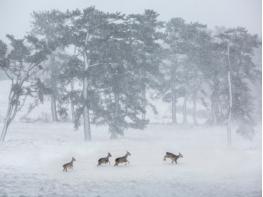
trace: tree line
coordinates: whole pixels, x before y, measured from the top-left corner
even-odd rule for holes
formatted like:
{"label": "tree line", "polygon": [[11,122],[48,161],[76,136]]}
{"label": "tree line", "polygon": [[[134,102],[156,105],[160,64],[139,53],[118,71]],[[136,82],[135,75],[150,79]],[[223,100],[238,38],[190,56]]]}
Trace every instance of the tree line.
{"label": "tree line", "polygon": [[261,41],[257,35],[251,35],[244,27],[230,28],[219,28],[215,30],[208,29],[206,25],[195,22],[187,23],[183,18],[173,18],[167,22],[158,20],[158,13],[152,10],[146,10],[141,14],[128,14],[103,12],[91,7],[81,10],[68,10],[64,12],[55,10],[32,13],[32,27],[29,33],[22,39],[16,38],[12,35],[7,35],[9,43],[0,41],[0,67],[11,82],[8,107],[0,141],[4,141],[9,126],[16,114],[23,107],[27,97],[34,97],[35,103],[31,105],[32,109],[49,97],[51,101],[51,113],[53,121],[65,120],[70,116],[76,130],[83,121],[84,129],[84,140],[91,140],[91,124],[106,124],[112,138],[123,135],[125,130],[129,128],[143,129],[149,122],[146,118],[146,106],[156,111],[155,107],[147,97],[147,92],[151,91],[155,92],[155,97],[171,104],[172,123],[178,123],[177,116],[178,99],[183,99],[183,122],[187,124],[187,103],[193,103],[193,121],[197,125],[197,106],[202,105],[209,115],[206,124],[228,124],[231,130],[231,124],[234,120],[240,125],[246,125],[245,133],[253,131],[255,106],[252,90],[258,90],[261,79],[261,70],[253,61],[255,50],[261,46]]}

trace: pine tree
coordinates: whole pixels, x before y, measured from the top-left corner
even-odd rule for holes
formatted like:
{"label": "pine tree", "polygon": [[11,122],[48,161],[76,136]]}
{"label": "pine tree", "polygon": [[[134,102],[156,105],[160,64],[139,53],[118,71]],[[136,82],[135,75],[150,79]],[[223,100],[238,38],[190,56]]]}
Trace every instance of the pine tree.
{"label": "pine tree", "polygon": [[[228,95],[225,96],[225,101],[228,110],[225,113],[225,117],[228,117],[228,135],[229,145],[231,142],[231,129],[232,119],[240,123],[247,123],[247,125],[253,125],[253,120],[252,115],[253,109],[251,93],[250,84],[253,84],[254,80],[257,79],[257,70],[255,65],[252,60],[254,49],[258,47],[260,43],[256,35],[252,35],[248,33],[246,29],[242,28],[234,28],[232,29],[228,29],[221,33],[217,35],[218,41],[218,46],[221,52],[222,58],[224,62],[224,69],[222,74],[228,82],[225,86],[228,90]],[[248,132],[253,130],[251,128]]]}
{"label": "pine tree", "polygon": [[[65,20],[65,14],[57,10],[50,10],[52,11],[40,12],[33,12],[33,18],[31,34],[38,37],[44,38],[48,44],[49,48],[53,50],[57,49],[59,47],[63,47],[65,43],[66,39],[63,39],[65,33],[63,32],[64,28]],[[50,73],[46,80],[49,84],[50,89],[51,109],[52,121],[58,121],[57,107],[58,87],[58,81],[57,77],[59,73],[59,70],[56,59],[56,54],[52,53],[49,57],[48,66],[48,70]]]}
{"label": "pine tree", "polygon": [[206,26],[198,23],[193,23],[187,24],[183,19],[179,18],[173,18],[167,23],[166,28],[166,41],[168,53],[165,65],[164,74],[167,75],[165,84],[166,90],[164,96],[164,100],[171,102],[172,106],[172,122],[175,123],[177,122],[176,117],[176,103],[178,99],[182,97],[184,99],[183,110],[183,121],[186,125],[187,121],[187,104],[191,99],[193,102],[193,119],[195,124],[197,124],[196,109],[197,111],[197,101],[202,99],[203,95],[203,90],[204,76],[202,71],[204,66],[208,64],[207,59],[207,52],[209,52],[211,40],[211,37],[209,33],[206,28]]}
{"label": "pine tree", "polygon": [[9,51],[7,46],[4,42],[0,41],[0,67],[5,73],[8,78],[11,82],[10,93],[9,91],[7,113],[5,119],[4,125],[2,131],[0,141],[4,141],[9,127],[11,123],[14,119],[18,111],[20,111],[24,104],[28,96],[37,96],[37,84],[38,80],[35,76],[43,69],[42,63],[46,60],[47,56],[50,52],[45,42],[38,39],[32,36],[27,36],[22,39],[17,39],[11,35],[6,35],[10,42],[11,49]]}

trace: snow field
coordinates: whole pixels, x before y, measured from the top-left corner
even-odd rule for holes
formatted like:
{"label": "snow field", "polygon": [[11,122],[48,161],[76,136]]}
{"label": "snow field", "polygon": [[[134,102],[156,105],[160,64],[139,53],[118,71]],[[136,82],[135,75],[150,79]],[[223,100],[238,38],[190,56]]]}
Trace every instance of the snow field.
{"label": "snow field", "polygon": [[[82,141],[82,130],[74,131],[71,124],[60,123],[56,124],[47,124],[41,123],[35,124],[15,123],[11,126],[6,143],[0,146],[0,153],[1,157],[0,164],[0,196],[112,196],[244,196],[261,196],[261,141],[259,132],[253,141],[245,141],[238,136],[233,135],[233,145],[230,149],[226,147],[225,128],[207,128],[203,127],[195,128],[166,125],[150,125],[145,131],[129,130],[124,137],[117,140],[109,140],[106,127],[93,127],[93,141],[86,143]],[[164,163],[163,156],[167,150],[176,153],[181,152],[185,157],[178,160],[178,165],[171,164],[169,160]],[[114,167],[114,158],[124,155],[127,150],[132,154],[128,159],[131,165]],[[112,153],[111,165],[96,167],[98,158],[106,156],[107,152]],[[73,170],[67,173],[62,173],[62,165],[70,160],[73,155],[76,159]]]}

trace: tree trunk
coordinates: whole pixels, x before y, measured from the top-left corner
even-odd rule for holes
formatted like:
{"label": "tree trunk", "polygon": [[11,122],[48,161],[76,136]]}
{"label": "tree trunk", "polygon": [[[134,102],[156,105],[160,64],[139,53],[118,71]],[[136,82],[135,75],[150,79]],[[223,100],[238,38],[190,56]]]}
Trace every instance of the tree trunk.
{"label": "tree trunk", "polygon": [[11,118],[12,108],[10,102],[9,100],[8,107],[6,115],[4,122],[4,124],[1,135],[0,140],[2,142],[4,142],[7,132],[7,130],[11,122]]}
{"label": "tree trunk", "polygon": [[4,142],[4,141],[6,137],[7,131],[10,124],[13,120],[17,112],[18,107],[18,103],[19,95],[15,95],[13,91],[12,90],[12,86],[9,95],[9,99],[7,111],[6,116],[4,122],[4,124],[0,138],[0,142]]}
{"label": "tree trunk", "polygon": [[217,116],[216,109],[216,104],[214,100],[212,98],[211,103],[211,114],[209,118],[210,121],[208,122],[213,125],[218,124]]}
{"label": "tree trunk", "polygon": [[83,114],[84,122],[84,140],[87,141],[87,140],[90,141],[91,139],[91,134],[90,121],[90,117],[89,110],[87,106],[86,107],[85,105]]}
{"label": "tree trunk", "polygon": [[232,92],[231,79],[231,75],[229,70],[228,73],[228,79],[229,95],[229,111],[228,115],[227,128],[227,144],[230,146],[232,144],[231,133],[232,115]]}
{"label": "tree trunk", "polygon": [[56,99],[57,100],[56,96],[57,92],[56,75],[57,71],[55,63],[55,56],[53,53],[50,57],[50,62],[51,78],[51,87],[52,91],[51,96],[51,107],[52,121],[58,122],[56,121],[58,121],[57,110],[56,103],[57,103]]}
{"label": "tree trunk", "polygon": [[196,114],[197,108],[197,98],[196,93],[194,93],[193,100],[193,112],[192,116],[193,114],[193,119],[194,125],[198,125],[197,120]]}
{"label": "tree trunk", "polygon": [[56,103],[56,99],[54,95],[51,95],[51,107],[52,121],[53,121],[57,122],[58,120],[57,114]]}
{"label": "tree trunk", "polygon": [[229,111],[228,115],[227,128],[227,143],[229,147],[232,144],[231,133],[232,116],[232,94],[231,79],[231,75],[229,70],[228,72],[228,79],[229,95]]}
{"label": "tree trunk", "polygon": [[211,113],[209,119],[209,123],[213,125],[216,125],[220,122],[218,122],[219,112],[218,103],[219,103],[218,99],[219,95],[218,97],[219,92],[218,94],[219,87],[218,76],[214,76],[215,81],[214,81],[213,85],[213,89],[212,93],[210,97],[211,103]]}
{"label": "tree trunk", "polygon": [[121,135],[123,131],[121,129],[119,124],[118,126],[118,122],[120,114],[120,98],[118,93],[114,93],[114,99],[115,107],[115,111],[113,112],[114,114],[113,120],[110,126],[111,137],[109,138],[114,139],[115,139],[119,136],[117,135]]}
{"label": "tree trunk", "polygon": [[142,114],[142,120],[145,120],[146,118],[146,89],[145,85],[143,85],[142,94],[143,99],[142,103],[144,110],[144,112]]}
{"label": "tree trunk", "polygon": [[183,124],[187,124],[188,123],[187,116],[187,98],[185,95],[184,99],[183,110]]}
{"label": "tree trunk", "polygon": [[[70,103],[71,107],[71,117],[73,124],[75,121],[75,111],[73,102],[72,97],[70,102],[72,103]],[[72,80],[70,84],[71,88],[71,92],[75,91],[74,90],[74,80]]]}
{"label": "tree trunk", "polygon": [[4,126],[2,130],[1,136],[0,138],[0,142],[4,142],[6,137],[7,131],[9,127],[11,122],[12,122],[13,118],[11,117],[14,116],[14,112],[16,115],[16,112],[15,112],[11,109],[6,117],[5,116]]}
{"label": "tree trunk", "polygon": [[172,95],[172,122],[173,124],[177,124],[177,117],[176,110],[177,112],[176,107],[177,100],[176,97],[175,93],[173,90]]}
{"label": "tree trunk", "polygon": [[231,133],[232,115],[232,89],[231,76],[231,72],[230,55],[230,51],[229,44],[227,49],[228,53],[228,76],[227,74],[228,81],[229,97],[229,109],[227,125],[227,143],[229,147],[232,144]]}
{"label": "tree trunk", "polygon": [[[2,144],[5,140],[6,134],[7,134],[7,130],[9,126],[9,122],[8,124],[7,120],[5,120],[3,129],[2,130],[1,136],[0,140]],[[6,118],[8,118],[7,116]]]}
{"label": "tree trunk", "polygon": [[[117,139],[118,137],[118,135],[115,130],[114,126],[110,124],[109,126],[110,138],[111,139]],[[114,124],[114,123],[113,122],[113,124]]]}
{"label": "tree trunk", "polygon": [[[83,81],[83,95],[85,104],[83,113],[84,125],[84,140],[87,141],[87,140],[90,141],[91,139],[91,135],[90,120],[88,103],[88,82],[87,73],[85,73]],[[84,58],[85,68],[85,72],[86,72],[89,66],[88,63],[88,59],[87,54],[88,53],[84,52]]]}

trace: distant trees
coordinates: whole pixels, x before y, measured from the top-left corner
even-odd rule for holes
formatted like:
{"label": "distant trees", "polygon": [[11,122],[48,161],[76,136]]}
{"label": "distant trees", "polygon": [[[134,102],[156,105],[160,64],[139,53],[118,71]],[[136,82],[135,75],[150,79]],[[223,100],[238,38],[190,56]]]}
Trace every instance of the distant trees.
{"label": "distant trees", "polygon": [[231,130],[232,118],[240,125],[246,124],[248,129],[247,132],[253,132],[253,126],[254,124],[252,115],[254,109],[253,109],[251,89],[251,84],[255,84],[256,81],[260,80],[258,73],[259,72],[252,60],[254,49],[259,47],[260,43],[258,37],[249,34],[246,29],[242,28],[235,28],[231,29],[228,29],[217,35],[216,38],[218,39],[216,43],[221,55],[221,57],[224,63],[222,67],[222,71],[225,71],[225,83],[227,82],[226,88],[228,93],[225,97],[227,101],[225,101],[227,108],[226,113],[228,129],[228,137],[229,145],[231,142]]}
{"label": "distant trees", "polygon": [[[21,84],[15,80],[20,80],[22,75],[16,76],[18,67],[13,65],[29,65],[29,56],[40,55],[32,63],[36,66],[34,72],[30,72],[24,81],[32,81],[30,88],[35,88],[39,99],[43,101],[43,95],[49,95],[51,99],[51,112],[53,121],[68,119],[70,108],[72,121],[77,129],[83,121],[84,140],[91,140],[91,123],[108,125],[111,139],[123,134],[125,129],[132,128],[142,129],[147,125],[146,108],[149,106],[155,109],[147,97],[149,90],[161,96],[165,102],[171,103],[172,123],[178,123],[178,106],[181,105],[184,125],[188,123],[188,106],[192,105],[192,117],[194,125],[198,124],[198,106],[203,106],[207,111],[208,117],[207,124],[226,124],[231,125],[232,120],[252,125],[252,119],[253,106],[251,90],[260,79],[261,73],[252,61],[254,49],[260,46],[260,42],[257,37],[248,33],[244,28],[224,29],[220,31],[211,31],[207,29],[206,25],[198,23],[188,23],[181,18],[174,18],[166,23],[158,20],[158,14],[152,10],[146,10],[141,14],[106,13],[91,7],[81,10],[77,9],[63,12],[55,10],[33,13],[33,26],[29,36],[22,40],[17,40],[9,36],[13,50],[9,52],[5,43],[1,42],[1,67],[14,84]],[[41,77],[37,75],[40,62],[45,68]],[[12,53],[19,53],[19,59],[13,59]],[[28,94],[23,89],[18,95]],[[25,67],[23,72],[27,72],[30,67]],[[16,106],[11,98],[11,106]],[[27,84],[23,82],[20,88]],[[15,88],[11,88],[12,93]]]}
{"label": "distant trees", "polygon": [[177,100],[183,97],[183,122],[187,124],[187,104],[191,99],[193,103],[193,118],[194,124],[197,124],[196,112],[197,108],[197,100],[200,100],[203,95],[204,82],[205,84],[206,80],[204,77],[203,69],[209,64],[210,54],[211,36],[206,27],[207,26],[197,23],[193,23],[187,24],[182,18],[173,18],[166,24],[166,33],[167,55],[164,74],[166,79],[165,85],[166,91],[163,95],[165,100],[171,101],[172,107],[172,122],[177,124],[176,111]]}
{"label": "distant trees", "polygon": [[[176,102],[178,98],[184,97],[183,108],[183,122],[187,123],[187,114],[186,104],[191,99],[193,103],[193,123],[197,124],[196,112],[197,100],[207,108],[210,102],[210,116],[207,123],[214,124],[227,124],[228,136],[228,142],[231,143],[231,127],[232,121],[252,126],[253,124],[253,104],[251,90],[260,79],[260,72],[252,60],[255,49],[260,46],[260,41],[256,35],[249,34],[246,29],[242,28],[223,29],[219,32],[213,34],[207,30],[206,26],[198,23],[193,23],[187,24],[182,18],[172,18],[166,25],[166,37],[165,41],[167,54],[165,60],[165,65],[163,70],[165,81],[165,90],[163,95],[164,99],[172,104],[172,122],[176,124]],[[254,131],[251,127],[247,132]]]}

